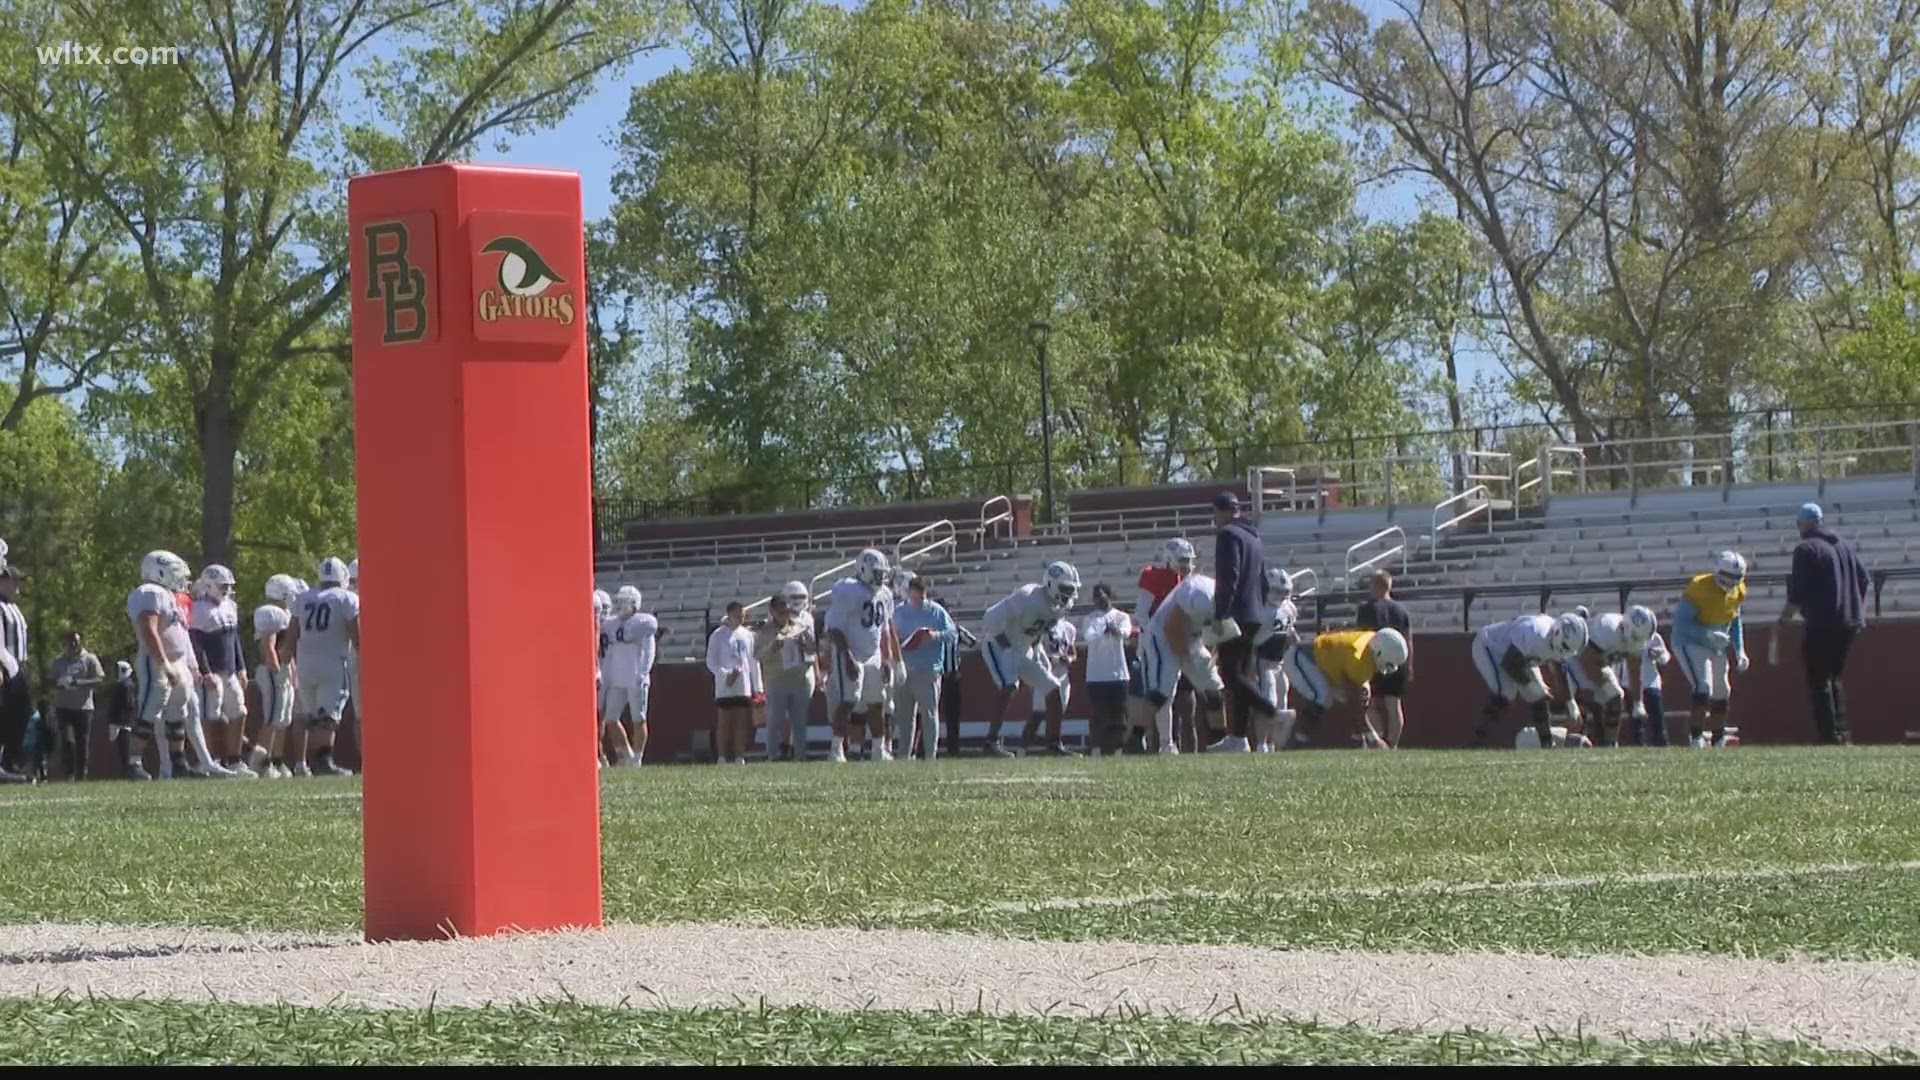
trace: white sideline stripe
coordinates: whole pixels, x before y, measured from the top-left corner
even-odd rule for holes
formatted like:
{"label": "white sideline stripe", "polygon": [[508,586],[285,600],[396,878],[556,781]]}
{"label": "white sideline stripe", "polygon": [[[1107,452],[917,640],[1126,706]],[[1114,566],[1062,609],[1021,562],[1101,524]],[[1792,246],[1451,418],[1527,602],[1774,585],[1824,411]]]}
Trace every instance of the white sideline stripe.
{"label": "white sideline stripe", "polygon": [[1204,900],[1219,901],[1324,899],[1356,900],[1398,895],[1471,895],[1613,886],[1632,886],[1715,881],[1770,880],[1876,872],[1920,872],[1920,860],[1878,864],[1856,863],[1813,864],[1794,867],[1764,867],[1555,877],[1466,883],[1431,880],[1400,885],[1347,886],[1244,892],[1192,889],[1165,890],[1126,895],[1101,895],[1018,901],[1004,901],[975,905],[934,904],[894,913],[894,917],[933,917],[950,914],[982,914],[1099,909],[1178,900]]}

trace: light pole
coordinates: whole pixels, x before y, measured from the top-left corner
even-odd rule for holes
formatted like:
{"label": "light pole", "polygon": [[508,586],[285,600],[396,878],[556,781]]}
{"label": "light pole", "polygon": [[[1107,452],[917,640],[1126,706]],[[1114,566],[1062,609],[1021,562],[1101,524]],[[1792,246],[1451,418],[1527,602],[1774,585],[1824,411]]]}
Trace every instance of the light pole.
{"label": "light pole", "polygon": [[1042,426],[1043,479],[1043,502],[1045,518],[1050,525],[1054,522],[1053,475],[1051,441],[1050,374],[1047,348],[1052,326],[1048,320],[1034,320],[1029,327],[1030,337],[1036,349],[1040,376],[1040,403]]}

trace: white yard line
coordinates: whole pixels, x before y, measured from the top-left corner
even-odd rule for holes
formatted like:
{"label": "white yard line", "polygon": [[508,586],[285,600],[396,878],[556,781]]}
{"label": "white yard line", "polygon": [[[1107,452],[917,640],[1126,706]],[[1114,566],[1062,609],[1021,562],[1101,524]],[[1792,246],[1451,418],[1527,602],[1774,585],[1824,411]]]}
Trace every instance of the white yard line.
{"label": "white yard line", "polygon": [[1701,957],[1578,957],[1339,953],[1222,946],[1036,942],[914,931],[807,930],[675,925],[428,943],[365,945],[348,939],[292,935],[240,935],[188,930],[43,925],[0,927],[0,996],[67,994],[183,1000],[383,1007],[465,1006],[558,999],[643,1008],[746,1004],[1094,1016],[1136,1011],[1204,1019],[1226,1016],[1277,1017],[1436,1032],[1472,1027],[1527,1038],[1542,1032],[1692,1039],[1722,1035],[1815,1039],[1834,1048],[1920,1048],[1920,963],[1768,961]]}
{"label": "white yard line", "polygon": [[925,904],[887,912],[894,918],[929,918],[955,914],[995,914],[1111,908],[1177,900],[1238,901],[1361,900],[1393,895],[1424,895],[1445,896],[1719,881],[1753,880],[1758,881],[1877,872],[1920,872],[1920,860],[1881,864],[1841,863],[1778,867],[1760,867],[1549,877],[1468,883],[1429,880],[1398,885],[1304,887],[1295,889],[1238,891],[1189,889],[1161,890],[1129,894],[1000,901],[978,904]]}

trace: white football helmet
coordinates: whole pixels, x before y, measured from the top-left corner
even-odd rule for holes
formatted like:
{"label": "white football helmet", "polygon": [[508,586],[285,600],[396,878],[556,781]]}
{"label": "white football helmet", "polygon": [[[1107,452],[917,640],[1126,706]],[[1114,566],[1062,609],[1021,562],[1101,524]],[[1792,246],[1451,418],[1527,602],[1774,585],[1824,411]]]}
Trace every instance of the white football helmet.
{"label": "white football helmet", "polygon": [[344,586],[348,580],[348,571],[345,563],[338,558],[329,556],[323,559],[319,565],[318,572],[318,581],[323,588],[330,585],[337,586]]}
{"label": "white football helmet", "polygon": [[890,583],[890,589],[897,599],[905,596],[911,583],[917,576],[914,572],[903,566],[895,568],[892,572]]}
{"label": "white football helmet", "polygon": [[359,585],[358,564],[357,557],[348,564],[348,580],[347,585],[350,590],[357,593]]}
{"label": "white football helmet", "polygon": [[276,574],[269,577],[264,586],[265,597],[271,602],[284,607],[290,606],[299,594],[299,582],[288,574]]}
{"label": "white football helmet", "polygon": [[1637,605],[1629,608],[1625,614],[1624,627],[1624,637],[1626,645],[1634,652],[1640,652],[1644,650],[1657,630],[1657,619],[1653,612],[1645,606]]}
{"label": "white football helmet", "polygon": [[296,600],[301,596],[311,590],[310,585],[303,579],[296,578],[293,578],[294,584],[294,597]]}
{"label": "white football helmet", "polygon": [[178,592],[186,589],[190,581],[190,571],[186,561],[170,551],[158,550],[148,553],[141,562],[142,581],[159,585],[171,591]]}
{"label": "white football helmet", "polygon": [[786,583],[782,589],[782,595],[790,614],[797,616],[808,611],[811,601],[808,586],[797,580]]}
{"label": "white football helmet", "polygon": [[1369,641],[1368,649],[1373,659],[1376,671],[1380,674],[1391,674],[1405,665],[1409,655],[1408,641],[1397,631],[1389,628],[1377,631]]}
{"label": "white football helmet", "polygon": [[1185,539],[1176,537],[1165,542],[1160,559],[1160,565],[1175,570],[1184,576],[1193,572],[1197,559],[1193,545]]}
{"label": "white football helmet", "polygon": [[217,600],[222,598],[223,594],[220,590],[224,587],[230,589],[236,585],[236,580],[230,569],[218,564],[208,564],[202,571],[193,589],[196,596]]}
{"label": "white football helmet", "polygon": [[629,617],[639,612],[642,602],[642,593],[636,586],[626,585],[621,587],[613,594],[612,601],[613,611],[619,615]]}
{"label": "white football helmet", "polygon": [[1048,565],[1045,572],[1044,585],[1048,597],[1056,608],[1064,609],[1071,606],[1080,588],[1080,578],[1077,571],[1072,565],[1061,560]]}
{"label": "white football helmet", "polygon": [[1266,572],[1266,578],[1270,599],[1276,604],[1291,597],[1293,593],[1292,579],[1283,567],[1269,567]]}
{"label": "white football helmet", "polygon": [[884,553],[876,549],[869,548],[861,551],[857,557],[853,577],[870,588],[878,589],[886,582],[889,569],[889,563]]}
{"label": "white football helmet", "polygon": [[1717,558],[1714,573],[1716,583],[1724,590],[1730,590],[1742,582],[1747,572],[1747,561],[1735,551],[1722,551]]}
{"label": "white football helmet", "polygon": [[1559,617],[1554,623],[1548,634],[1549,651],[1555,659],[1568,660],[1579,654],[1589,642],[1589,630],[1586,620],[1576,613],[1570,612]]}
{"label": "white football helmet", "polygon": [[603,590],[597,588],[593,591],[592,598],[594,615],[598,619],[603,619],[609,616],[612,610],[612,600],[610,594]]}

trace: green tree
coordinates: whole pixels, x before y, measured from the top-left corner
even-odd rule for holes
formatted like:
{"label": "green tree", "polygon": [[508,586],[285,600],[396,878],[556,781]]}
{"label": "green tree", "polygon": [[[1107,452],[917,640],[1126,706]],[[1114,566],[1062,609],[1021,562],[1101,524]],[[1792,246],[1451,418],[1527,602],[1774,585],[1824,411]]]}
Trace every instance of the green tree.
{"label": "green tree", "polygon": [[[238,467],[252,429],[289,375],[311,356],[344,358],[346,349],[333,318],[346,291],[344,180],[359,172],[450,160],[493,138],[531,131],[563,117],[600,75],[659,41],[664,7],[641,0],[285,0],[210,9],[181,0],[73,0],[51,7],[41,38],[177,43],[179,64],[81,67],[0,75],[0,98],[46,154],[86,180],[138,265],[156,348],[179,378],[148,373],[145,382],[182,397],[167,419],[186,413],[199,467],[201,558],[232,563],[242,480]],[[44,79],[71,80],[83,88],[71,96],[102,103],[100,112],[44,109],[37,92]]]}

